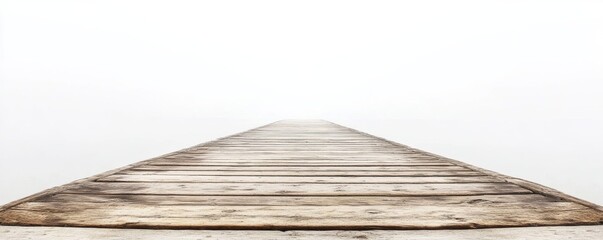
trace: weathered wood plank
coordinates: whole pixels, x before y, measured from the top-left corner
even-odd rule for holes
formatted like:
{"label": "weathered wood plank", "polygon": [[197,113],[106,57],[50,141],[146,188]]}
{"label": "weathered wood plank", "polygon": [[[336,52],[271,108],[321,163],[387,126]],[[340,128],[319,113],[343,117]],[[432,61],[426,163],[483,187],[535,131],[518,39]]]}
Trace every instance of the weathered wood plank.
{"label": "weathered wood plank", "polygon": [[210,157],[221,158],[228,158],[232,159],[233,156],[239,156],[243,157],[248,156],[257,158],[264,157],[269,158],[273,157],[288,158],[300,158],[304,159],[323,158],[344,160],[353,159],[351,160],[365,158],[366,160],[370,160],[376,158],[379,160],[393,159],[398,160],[423,160],[421,159],[437,160],[444,161],[440,159],[428,156],[412,155],[404,152],[396,153],[372,152],[368,152],[342,153],[344,154],[334,153],[330,154],[327,152],[313,152],[291,151],[287,154],[266,151],[264,152],[229,152],[222,155],[215,152],[209,152],[201,151],[197,153],[192,152],[185,154],[176,154],[179,156],[187,156],[199,158],[206,158]]}
{"label": "weathered wood plank", "polygon": [[279,161],[312,161],[323,162],[330,161],[353,162],[393,162],[402,163],[435,162],[451,164],[450,163],[436,158],[404,157],[399,155],[395,155],[377,156],[379,157],[362,155],[345,157],[319,155],[305,156],[297,156],[293,153],[290,155],[269,155],[245,154],[240,158],[237,156],[224,156],[222,155],[210,156],[206,154],[178,154],[169,156],[160,160],[174,160],[217,161],[248,161],[252,160]]}
{"label": "weathered wood plank", "polygon": [[348,163],[352,164],[354,163],[377,164],[381,163],[386,164],[427,164],[450,165],[454,165],[445,161],[429,159],[386,159],[372,158],[374,159],[366,158],[348,158],[344,159],[328,158],[318,158],[314,157],[306,158],[289,158],[285,157],[279,158],[252,158],[248,159],[230,158],[210,158],[200,157],[182,156],[178,155],[176,156],[171,156],[160,159],[154,160],[154,162],[182,161],[195,162],[206,162],[210,163],[214,162],[218,163],[239,162],[267,162],[290,163],[308,162],[309,163],[329,163],[333,162],[334,164],[341,163]]}
{"label": "weathered wood plank", "polygon": [[411,170],[407,171],[282,171],[278,170],[268,171],[206,171],[195,169],[188,167],[179,166],[179,167],[162,168],[152,167],[137,167],[117,173],[120,174],[143,175],[181,175],[186,176],[190,175],[211,176],[371,176],[375,177],[390,176],[396,176],[400,177],[405,176],[410,177],[414,176],[419,177],[456,176],[486,176],[485,174],[473,171],[434,171],[432,170],[416,171]]}
{"label": "weathered wood plank", "polygon": [[262,151],[238,151],[236,152],[232,151],[228,152],[214,151],[190,150],[185,153],[181,153],[172,155],[198,157],[225,157],[232,158],[234,155],[243,157],[249,155],[252,157],[275,157],[275,155],[282,158],[297,157],[305,158],[314,157],[337,158],[349,159],[350,158],[364,158],[369,157],[401,159],[409,159],[420,158],[423,156],[415,155],[411,155],[403,151],[397,152],[368,152],[362,151],[336,153],[328,151],[315,151],[311,152],[291,151],[284,152]]}
{"label": "weathered wood plank", "polygon": [[272,176],[188,176],[184,178],[180,175],[120,175],[113,175],[102,178],[96,181],[105,182],[175,182],[224,183],[316,183],[327,183],[346,184],[367,183],[392,184],[413,183],[417,184],[424,183],[475,183],[502,182],[502,180],[485,176],[463,177],[371,177],[324,177],[318,176],[306,177],[292,176],[294,177]]}
{"label": "weathered wood plank", "polygon": [[216,147],[274,147],[272,146],[281,147],[290,147],[309,146],[313,146],[317,147],[322,146],[333,146],[356,147],[374,147],[378,146],[391,147],[395,147],[397,146],[388,143],[384,143],[378,140],[356,141],[288,141],[280,141],[258,140],[246,140],[248,141],[240,140],[229,139],[227,140],[218,141],[199,148],[202,149],[208,149]]}
{"label": "weathered wood plank", "polygon": [[293,140],[288,141],[280,140],[258,139],[250,139],[246,140],[242,139],[237,139],[229,138],[229,139],[212,142],[211,144],[204,145],[203,147],[237,146],[320,146],[318,145],[337,146],[359,147],[368,146],[396,146],[389,143],[385,143],[380,140],[371,139],[361,140]]}
{"label": "weathered wood plank", "polygon": [[372,195],[395,196],[425,196],[448,195],[472,195],[495,194],[530,193],[532,191],[507,183],[456,183],[438,184],[434,183],[428,184],[315,184],[311,183],[301,184],[242,183],[125,183],[88,182],[77,185],[65,190],[64,193],[87,193],[110,194],[157,194],[180,195],[294,195],[301,196],[324,195]]}
{"label": "weathered wood plank", "polygon": [[193,229],[263,229],[267,230],[294,229],[304,230],[311,229],[347,229],[351,230],[388,229],[430,229],[492,227],[507,227],[531,225],[597,224],[603,220],[603,215],[579,204],[567,202],[507,203],[494,203],[474,205],[437,205],[416,207],[416,206],[393,206],[387,205],[357,206],[211,206],[183,205],[161,206],[134,204],[65,203],[59,204],[48,202],[27,202],[0,213],[3,224],[26,221],[34,225],[53,226],[61,226],[144,227],[163,227]]}
{"label": "weathered wood plank", "polygon": [[179,165],[175,163],[170,165],[166,164],[157,165],[149,163],[135,168],[135,169],[158,170],[172,170],[205,171],[325,171],[336,172],[359,171],[382,172],[422,171],[473,171],[463,167],[455,166],[342,166],[286,166],[282,165],[268,166],[255,166],[251,165],[231,166],[215,166],[193,165],[187,165],[185,164]]}
{"label": "weathered wood plank", "polygon": [[37,240],[94,240],[98,239],[115,240],[163,240],[168,239],[191,240],[209,239],[232,240],[246,239],[251,240],[272,240],[281,239],[304,240],[356,240],[360,239],[365,240],[473,240],[477,239],[486,240],[523,240],[527,239],[536,240],[599,240],[603,234],[603,225],[596,226],[567,226],[545,227],[501,228],[458,230],[443,230],[431,231],[419,230],[357,231],[257,231],[224,230],[220,231],[212,230],[160,230],[138,229],[126,229],[59,227],[30,227],[0,226],[0,239]]}
{"label": "weathered wood plank", "polygon": [[313,167],[330,166],[409,166],[413,167],[436,166],[456,166],[448,163],[428,162],[409,163],[385,162],[370,162],[364,163],[359,161],[353,162],[334,162],[320,161],[322,162],[314,161],[269,161],[217,161],[195,160],[194,161],[188,160],[158,160],[147,163],[150,165],[176,165],[180,164],[187,165],[214,166],[245,166],[249,165],[258,166],[309,166]]}
{"label": "weathered wood plank", "polygon": [[412,206],[417,207],[439,205],[447,205],[451,206],[462,205],[470,205],[479,206],[485,204],[495,203],[499,204],[506,203],[515,203],[520,205],[525,202],[529,202],[534,204],[554,202],[558,202],[558,199],[535,194],[484,195],[466,196],[412,196],[408,197],[402,196],[395,197],[381,196],[245,196],[243,202],[241,196],[201,196],[185,195],[181,196],[167,195],[150,195],[128,194],[118,195],[112,194],[108,195],[98,194],[74,194],[62,193],[37,199],[38,202],[54,202],[59,204],[63,202],[72,203],[93,203],[114,204],[119,203],[142,204],[161,206],[166,205],[198,205],[221,206],[235,205],[240,206],[354,206],[372,206],[381,205],[404,206],[408,207]]}
{"label": "weathered wood plank", "polygon": [[202,147],[196,149],[196,151],[208,151],[206,152],[215,151],[219,152],[228,151],[232,151],[236,152],[252,150],[259,151],[317,151],[321,152],[332,151],[346,151],[359,152],[358,149],[368,152],[380,152],[384,151],[389,152],[398,152],[405,151],[393,145],[374,144],[372,145],[362,145],[356,144],[352,149],[349,144],[341,144],[337,145],[329,144],[305,144],[275,145],[271,144],[271,145],[217,145]]}

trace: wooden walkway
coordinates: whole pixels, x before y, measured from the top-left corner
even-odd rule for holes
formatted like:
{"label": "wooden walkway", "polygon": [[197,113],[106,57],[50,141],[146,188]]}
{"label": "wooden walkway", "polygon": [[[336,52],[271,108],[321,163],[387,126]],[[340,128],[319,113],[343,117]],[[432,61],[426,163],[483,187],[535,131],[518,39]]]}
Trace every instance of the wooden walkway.
{"label": "wooden walkway", "polygon": [[280,121],[275,123],[81,180],[31,196],[0,208],[0,225],[7,225],[129,228],[223,230],[384,230],[461,229],[538,226],[581,225],[597,225],[603,223],[603,213],[601,207],[563,194],[539,185],[484,170],[456,161],[398,144],[325,121]]}

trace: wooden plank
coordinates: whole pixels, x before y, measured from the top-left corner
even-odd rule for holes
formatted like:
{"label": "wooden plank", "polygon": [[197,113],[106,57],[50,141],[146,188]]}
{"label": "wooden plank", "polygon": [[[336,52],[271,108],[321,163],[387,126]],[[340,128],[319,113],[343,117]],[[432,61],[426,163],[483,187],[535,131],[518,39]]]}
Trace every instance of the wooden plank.
{"label": "wooden plank", "polygon": [[[210,146],[204,146],[196,149],[198,150],[217,151],[229,151],[234,150],[238,151],[251,149],[274,150],[291,150],[295,151],[300,150],[306,150],[310,149],[315,151],[336,150],[352,150],[365,149],[368,151],[380,150],[399,151],[404,150],[394,145],[379,143],[380,142],[366,143],[352,143],[354,144],[347,143],[331,144],[307,142],[308,143],[294,143],[280,142],[280,144],[269,143],[259,144],[263,141],[256,141],[252,143],[242,144],[243,143],[234,144],[229,142],[215,143]],[[350,148],[351,145],[355,148]]]}
{"label": "wooden plank", "polygon": [[331,176],[335,177],[340,176],[362,176],[383,177],[387,176],[410,177],[423,177],[454,176],[458,177],[469,176],[486,176],[485,174],[473,171],[434,171],[430,170],[422,171],[390,171],[386,172],[368,171],[200,171],[183,167],[178,167],[179,170],[167,170],[164,168],[152,168],[155,169],[162,169],[160,170],[154,170],[142,167],[136,167],[128,170],[119,172],[118,174],[139,175],[160,175],[205,176]]}
{"label": "wooden plank", "polygon": [[[452,170],[468,170],[468,169],[450,164],[432,163],[373,163],[364,164],[360,163],[333,163],[329,162],[319,163],[298,162],[294,163],[288,162],[265,162],[261,161],[249,162],[233,162],[209,163],[202,161],[152,161],[145,165],[148,166],[196,166],[229,167],[306,167],[311,168],[334,167],[342,166],[343,167],[386,167],[390,168],[401,167],[406,167],[410,169],[416,168],[420,171],[423,167],[427,168],[448,167]],[[448,168],[442,168],[446,170]]]}
{"label": "wooden plank", "polygon": [[245,196],[244,201],[241,201],[241,196],[204,196],[184,195],[180,196],[168,195],[148,195],[128,194],[118,195],[112,194],[108,195],[98,194],[83,194],[79,193],[75,194],[62,193],[37,199],[38,202],[53,202],[59,204],[63,202],[80,203],[95,203],[112,204],[121,203],[142,204],[162,206],[165,205],[193,205],[226,206],[234,205],[241,206],[357,206],[374,206],[381,205],[404,206],[412,206],[417,207],[437,205],[447,205],[451,206],[462,205],[472,205],[479,206],[480,204],[497,203],[512,203],[523,204],[523,202],[539,203],[558,202],[558,199],[535,194],[484,195],[466,196],[399,196],[395,197],[387,196],[271,196]]}
{"label": "wooden plank", "polygon": [[[406,160],[409,158],[404,158],[399,155],[393,155],[371,156],[366,155],[350,156],[342,156],[312,155],[299,155],[295,153],[283,155],[242,154],[232,155],[192,155],[185,157],[181,155],[164,157],[164,159],[189,159],[196,160],[194,159],[205,160],[308,160],[341,161],[389,161]],[[414,158],[409,160],[415,160],[419,161],[424,160],[436,160],[434,159],[424,159]]]}
{"label": "wooden plank", "polygon": [[392,147],[372,146],[374,147],[356,147],[352,148],[349,146],[333,146],[329,147],[323,146],[324,147],[316,146],[307,146],[299,145],[296,147],[277,147],[273,146],[269,147],[253,147],[249,146],[243,147],[211,147],[199,149],[196,149],[195,152],[211,153],[234,152],[236,153],[252,151],[253,152],[304,152],[331,152],[336,153],[341,152],[346,154],[349,153],[356,153],[360,152],[359,149],[363,149],[362,153],[397,153],[395,154],[405,153],[398,148]]}
{"label": "wooden plank", "polygon": [[472,171],[463,167],[455,166],[291,166],[278,165],[274,166],[262,166],[258,167],[251,165],[243,166],[245,165],[233,166],[210,166],[198,165],[178,164],[174,163],[169,165],[165,164],[161,164],[157,165],[150,163],[145,165],[137,167],[134,169],[157,170],[177,170],[200,171],[321,171],[336,172],[359,171],[382,172],[420,171]]}
{"label": "wooden plank", "polygon": [[333,195],[345,196],[360,195],[407,196],[430,196],[455,195],[511,194],[516,193],[532,193],[530,191],[512,184],[504,183],[456,183],[438,184],[434,183],[428,184],[315,184],[311,183],[301,184],[242,183],[125,183],[114,183],[88,182],[79,184],[63,191],[65,193],[86,193],[109,194],[156,194],[179,195],[291,195],[300,196]]}
{"label": "wooden plank", "polygon": [[502,180],[485,176],[463,177],[331,177],[317,176],[307,177],[291,176],[287,177],[277,176],[188,176],[184,178],[180,175],[113,175],[102,178],[96,181],[103,182],[177,182],[222,183],[314,183],[327,183],[346,184],[369,183],[390,184],[413,183],[417,184],[424,183],[475,183],[502,182]]}
{"label": "wooden plank", "polygon": [[205,147],[201,147],[200,149],[208,149],[224,147],[291,147],[308,146],[312,147],[327,146],[336,147],[334,146],[353,147],[375,147],[379,146],[390,147],[395,147],[397,146],[388,143],[384,143],[378,140],[368,141],[292,141],[288,142],[282,141],[265,141],[259,140],[239,141],[231,139],[223,140],[224,141],[215,142],[210,145],[206,145]]}
{"label": "wooden plank", "polygon": [[428,207],[379,205],[379,206],[215,206],[180,205],[163,206],[131,204],[67,203],[58,204],[47,202],[27,202],[0,213],[3,224],[26,221],[34,225],[55,226],[76,226],[89,227],[93,226],[110,227],[162,227],[192,229],[238,229],[277,230],[281,229],[298,230],[320,230],[339,229],[358,230],[381,229],[431,229],[523,226],[577,224],[598,224],[603,218],[600,213],[579,204],[567,202],[507,203],[493,203],[474,205],[433,205]]}
{"label": "wooden plank", "polygon": [[341,151],[343,150],[337,151],[332,150],[330,151],[308,150],[291,151],[285,150],[276,151],[278,150],[261,150],[247,149],[249,150],[231,151],[197,151],[193,150],[189,152],[193,154],[198,154],[208,156],[216,155],[220,156],[239,155],[245,155],[249,154],[254,155],[286,155],[291,154],[295,156],[305,156],[305,157],[318,155],[346,157],[351,156],[359,156],[388,157],[386,156],[394,157],[398,154],[402,154],[405,152],[399,151],[361,151],[357,150]]}
{"label": "wooden plank", "polygon": [[261,158],[261,156],[256,156],[250,155],[251,159],[244,159],[221,156],[219,157],[210,157],[202,155],[175,155],[156,160],[165,160],[163,161],[171,160],[194,161],[253,161],[257,160],[262,161],[302,161],[325,162],[331,161],[336,162],[393,162],[402,163],[406,162],[413,163],[418,163],[423,162],[430,163],[435,162],[445,164],[450,164],[452,163],[442,160],[433,158],[429,159],[409,158],[398,157],[380,158],[361,157],[361,156],[354,157],[354,156],[342,158],[343,157],[322,157],[318,156],[304,157],[297,157],[288,155],[282,156],[269,156],[265,158]]}
{"label": "wooden plank", "polygon": [[335,136],[264,136],[260,137],[242,136],[238,137],[237,136],[229,138],[230,139],[241,141],[262,141],[267,142],[271,141],[288,142],[337,142],[350,141],[361,142],[371,141],[375,140],[370,138],[364,137],[357,137]]}
{"label": "wooden plank", "polygon": [[456,166],[451,164],[442,162],[394,162],[392,161],[388,162],[384,161],[380,162],[345,161],[326,161],[318,160],[320,161],[286,160],[281,161],[269,160],[239,161],[219,160],[157,160],[149,163],[149,164],[154,165],[186,164],[193,165],[219,166],[222,165],[287,165],[291,166],[295,165],[314,166],[334,165],[339,166],[420,166]]}
{"label": "wooden plank", "polygon": [[304,159],[300,158],[270,158],[264,159],[258,158],[245,160],[234,158],[229,159],[221,158],[195,158],[187,157],[174,156],[166,158],[154,160],[153,162],[170,162],[174,161],[191,162],[223,163],[245,163],[250,162],[255,163],[259,162],[280,163],[321,163],[344,164],[356,164],[360,163],[369,164],[381,164],[379,163],[388,164],[426,164],[449,165],[455,165],[448,162],[439,160],[423,159],[362,159],[358,158],[346,159],[331,159],[309,158]]}
{"label": "wooden plank", "polygon": [[411,160],[428,158],[437,160],[438,158],[407,153],[402,151],[397,153],[371,152],[355,152],[343,153],[321,152],[316,151],[312,152],[290,151],[286,153],[282,152],[260,151],[239,151],[235,152],[233,151],[225,152],[223,156],[221,151],[202,151],[198,150],[192,151],[192,150],[185,153],[172,154],[166,158],[172,157],[185,158],[207,158],[211,157],[219,159],[222,158],[229,159],[233,159],[233,157],[243,157],[248,156],[256,158],[263,157],[271,158],[278,157],[282,159],[293,158],[313,159],[322,158],[344,160],[348,159],[377,158],[381,160],[393,159],[398,160],[405,160],[403,159]]}
{"label": "wooden plank", "polygon": [[[210,145],[204,145],[198,149],[221,147],[271,147],[269,146],[283,147],[315,146],[349,147],[361,148],[366,147],[377,147],[381,146],[386,147],[396,146],[392,144],[383,142],[378,140],[352,141],[342,140],[293,140],[289,141],[260,139],[252,140],[244,140],[229,139],[215,142]],[[406,151],[406,149],[401,148],[397,148],[398,150],[402,150]]]}
{"label": "wooden plank", "polygon": [[435,230],[431,231],[421,230],[398,230],[346,231],[257,231],[223,230],[219,231],[213,230],[162,230],[140,229],[126,229],[59,227],[32,227],[0,226],[0,239],[39,240],[94,240],[98,239],[113,240],[163,240],[168,239],[191,240],[209,239],[232,240],[238,240],[242,239],[253,240],[280,239],[303,240],[314,240],[318,239],[325,240],[395,240],[473,240],[477,239],[484,240],[523,240],[527,239],[536,240],[600,240],[603,233],[603,225],[595,226],[566,226],[544,227],[500,228],[457,230]]}
{"label": "wooden plank", "polygon": [[289,159],[294,160],[309,160],[313,159],[318,160],[334,160],[347,161],[366,160],[370,161],[374,160],[381,161],[401,160],[416,161],[427,160],[442,161],[442,160],[431,158],[415,156],[406,156],[400,153],[366,152],[362,153],[358,152],[341,153],[292,151],[288,152],[264,151],[250,151],[248,152],[208,152],[194,153],[183,155],[176,155],[167,157],[164,159],[199,159],[234,160],[257,159],[262,159],[266,160],[270,159],[281,160]]}
{"label": "wooden plank", "polygon": [[240,161],[246,159],[247,157],[251,159],[283,161],[286,160],[295,160],[299,161],[301,160],[324,161],[359,161],[378,162],[382,161],[389,162],[443,162],[450,163],[440,159],[434,158],[405,157],[401,155],[371,156],[362,155],[354,156],[347,156],[343,157],[339,156],[332,156],[316,155],[306,156],[296,155],[296,153],[290,153],[292,154],[280,155],[265,155],[243,154],[242,159],[237,156],[217,155],[212,156],[205,154],[179,154],[166,157],[164,159],[200,160],[211,160],[234,161]]}

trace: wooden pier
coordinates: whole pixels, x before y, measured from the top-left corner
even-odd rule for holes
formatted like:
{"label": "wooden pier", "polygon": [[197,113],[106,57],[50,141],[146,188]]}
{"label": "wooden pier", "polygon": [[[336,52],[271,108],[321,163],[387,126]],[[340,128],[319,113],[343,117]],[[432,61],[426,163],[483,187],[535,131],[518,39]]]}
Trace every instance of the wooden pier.
{"label": "wooden pier", "polygon": [[[100,233],[113,237],[138,235],[150,240],[157,232],[187,240],[202,235],[221,239],[249,237],[253,239],[289,237],[295,239],[356,239],[360,236],[365,239],[474,239],[508,235],[506,239],[534,234],[533,239],[549,236],[560,236],[564,239],[603,239],[603,208],[534,183],[506,176],[406,146],[325,121],[281,121],[70,183],[0,207],[0,238],[31,239],[92,239]],[[70,238],[68,231],[81,233]]]}

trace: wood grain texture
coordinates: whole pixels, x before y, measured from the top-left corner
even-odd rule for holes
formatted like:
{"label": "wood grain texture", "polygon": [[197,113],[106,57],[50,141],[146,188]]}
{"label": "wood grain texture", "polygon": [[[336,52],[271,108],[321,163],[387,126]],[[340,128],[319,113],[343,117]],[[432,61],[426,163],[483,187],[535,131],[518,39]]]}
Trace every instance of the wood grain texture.
{"label": "wood grain texture", "polygon": [[242,202],[240,196],[210,196],[202,195],[198,196],[190,195],[180,196],[176,197],[172,195],[146,195],[136,194],[118,195],[96,194],[77,194],[62,193],[37,199],[37,202],[55,202],[59,204],[63,202],[100,203],[106,204],[113,203],[157,205],[207,205],[214,206],[218,205],[251,206],[344,206],[348,205],[355,206],[389,205],[398,206],[411,206],[418,207],[426,205],[472,205],[479,206],[480,204],[497,203],[511,203],[522,204],[523,202],[540,203],[558,202],[558,200],[550,198],[537,194],[480,195],[470,196],[449,196],[407,197],[369,196],[256,196],[246,196]]}
{"label": "wood grain texture", "polygon": [[91,182],[79,184],[63,191],[67,193],[88,193],[111,194],[152,194],[156,193],[172,195],[294,195],[298,196],[331,195],[372,195],[395,196],[422,196],[445,195],[470,195],[532,193],[528,190],[509,183],[452,183],[440,184],[436,183],[416,184],[320,184],[310,183],[298,184],[274,183],[173,183],[115,182],[111,183],[105,182]]}
{"label": "wood grain texture", "polygon": [[443,171],[425,170],[419,171],[415,170],[403,171],[288,171],[284,170],[262,171],[203,171],[203,169],[193,169],[185,167],[173,167],[169,169],[176,169],[174,170],[163,169],[140,167],[135,167],[128,170],[117,173],[118,174],[141,175],[190,175],[213,176],[304,176],[308,177],[315,176],[370,176],[374,177],[395,176],[409,176],[426,177],[449,176],[467,176],[471,177],[476,176],[488,176],[485,174],[480,172],[463,170],[464,171]]}
{"label": "wood grain texture", "polygon": [[373,172],[402,172],[404,171],[419,172],[475,172],[465,168],[455,167],[439,167],[420,167],[398,166],[316,166],[303,166],[295,165],[289,166],[285,165],[273,166],[243,166],[239,165],[219,166],[200,166],[178,165],[154,165],[148,164],[146,165],[134,168],[138,170],[171,170],[194,171],[222,171],[226,172],[231,171],[247,171],[258,172],[262,171],[275,172],[319,172],[348,172],[352,171]]}
{"label": "wood grain texture", "polygon": [[416,171],[426,170],[433,171],[471,171],[465,168],[457,166],[299,166],[295,165],[291,166],[286,165],[268,166],[257,166],[251,165],[252,166],[231,165],[227,166],[181,165],[156,165],[149,164],[135,168],[135,169],[156,170],[184,170],[207,171],[337,171],[341,172],[354,171],[385,172]]}
{"label": "wood grain texture", "polygon": [[603,234],[603,226],[541,227],[503,228],[457,230],[440,230],[434,231],[416,230],[394,231],[293,231],[238,231],[188,230],[165,230],[88,228],[66,227],[24,227],[0,226],[0,239],[39,240],[121,240],[125,239],[136,240],[162,240],[169,239],[192,240],[208,239],[235,240],[245,239],[254,240],[271,240],[282,239],[305,240],[359,240],[460,240],[498,240],[502,239],[511,240],[523,240],[527,239],[538,240],[599,240]]}
{"label": "wood grain texture", "polygon": [[164,182],[197,183],[303,183],[346,184],[368,183],[391,184],[398,184],[413,183],[417,184],[426,183],[483,183],[502,182],[502,180],[486,176],[456,177],[445,176],[441,177],[395,176],[370,177],[356,176],[349,176],[345,177],[339,176],[334,177],[322,176],[310,176],[306,177],[294,176],[199,176],[191,175],[184,178],[180,175],[131,175],[115,174],[97,180],[97,182],[155,182],[159,183]]}
{"label": "wood grain texture", "polygon": [[[176,229],[288,230],[450,229],[602,224],[603,214],[598,208],[577,200],[557,197],[563,195],[465,164],[424,152],[324,121],[280,121],[275,123],[131,165],[120,169],[75,182],[34,196],[2,208],[0,212],[0,224],[11,225]],[[8,227],[7,233],[18,234]]]}
{"label": "wood grain texture", "polygon": [[[166,161],[155,161],[146,165],[151,165],[160,166],[164,165],[196,166],[269,166],[278,166],[282,167],[291,166],[326,167],[332,166],[359,167],[381,166],[417,167],[434,166],[432,167],[445,166],[459,168],[459,167],[448,163],[434,162],[413,162],[391,161],[326,161],[322,160],[318,161],[306,160],[290,161],[280,160],[282,161],[267,160],[245,161],[231,161],[209,160],[196,161],[184,160],[170,160]],[[461,169],[467,170],[468,169],[462,168]]]}
{"label": "wood grain texture", "polygon": [[[453,207],[447,204],[421,205],[378,205],[350,206],[346,205],[330,206],[223,206],[174,205],[163,206],[140,204],[57,203],[51,202],[28,202],[0,213],[3,219],[12,219],[2,223],[10,224],[14,221],[26,220],[32,225],[55,226],[74,226],[165,228],[204,229],[282,229],[315,230],[344,229],[425,229],[474,228],[482,226],[505,227],[543,225],[575,224],[590,224],[603,220],[602,216],[579,204],[567,202],[503,203],[457,204]],[[512,216],[507,215],[510,211],[516,213]]]}
{"label": "wood grain texture", "polygon": [[115,240],[163,240],[168,239],[191,240],[208,240],[212,239],[229,240],[238,240],[242,239],[255,240],[272,240],[281,239],[304,240],[406,240],[499,240],[503,239],[508,240],[599,240],[603,234],[603,226],[567,226],[545,227],[497,228],[483,229],[427,231],[423,230],[351,231],[256,231],[176,230],[123,229],[60,227],[30,227],[0,226],[0,239],[37,240],[94,240],[98,239]]}

